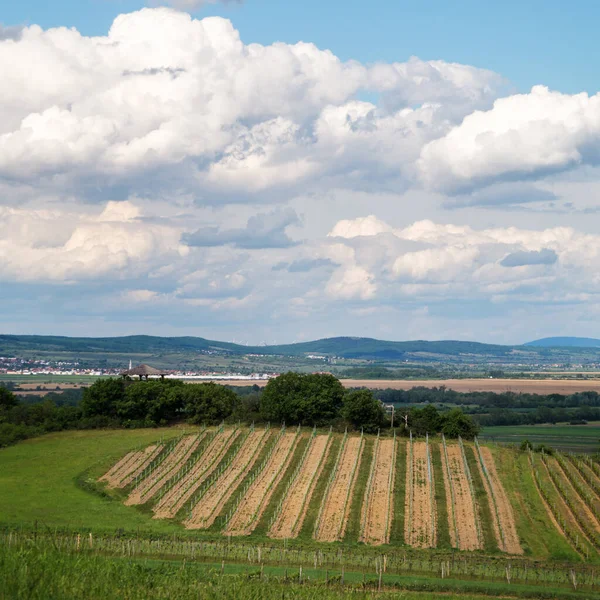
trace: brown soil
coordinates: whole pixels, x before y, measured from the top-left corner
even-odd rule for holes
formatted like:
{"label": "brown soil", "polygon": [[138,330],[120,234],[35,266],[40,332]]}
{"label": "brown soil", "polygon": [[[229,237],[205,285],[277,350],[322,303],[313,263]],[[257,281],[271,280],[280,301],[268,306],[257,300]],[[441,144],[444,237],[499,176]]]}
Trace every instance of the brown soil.
{"label": "brown soil", "polygon": [[224,430],[216,435],[190,471],[176,484],[167,492],[154,508],[154,518],[174,518],[178,512],[206,479],[210,476],[240,433],[240,430]]}
{"label": "brown soil", "polygon": [[296,432],[287,432],[280,438],[265,467],[249,488],[223,533],[227,535],[241,536],[251,534],[258,522],[278,484],[285,472],[290,462],[295,448],[300,437]]}
{"label": "brown soil", "polygon": [[520,544],[519,538],[516,528],[513,511],[508,497],[501,483],[497,473],[494,459],[489,447],[481,446],[481,454],[490,479],[492,489],[489,488],[487,479],[479,462],[480,473],[488,494],[488,500],[490,504],[490,510],[495,524],[494,529],[496,534],[498,545],[501,550],[510,554],[522,554],[523,550]]}
{"label": "brown soil", "polygon": [[318,435],[312,438],[310,447],[306,455],[305,459],[295,480],[290,487],[278,517],[268,533],[269,537],[280,539],[297,537],[298,533],[302,526],[315,487],[324,466],[330,447],[330,435]]}
{"label": "brown soil", "polygon": [[[479,534],[477,509],[475,503],[464,467],[464,463],[460,446],[456,444],[447,445],[448,462],[446,466],[444,449],[440,447],[442,459],[447,501],[450,532],[452,538],[456,538],[454,530],[454,519],[459,539],[453,539],[453,544],[461,550],[475,550],[483,547]],[[452,491],[454,496],[454,504],[452,504]],[[448,470],[450,475],[450,480],[448,480]]]}
{"label": "brown soil", "polygon": [[330,542],[339,541],[343,538],[351,505],[351,501],[364,446],[364,440],[360,437],[348,437],[345,444],[336,469],[335,476],[324,501],[318,529],[314,536],[316,540]]}
{"label": "brown soil", "polygon": [[[384,380],[342,379],[341,383],[345,388],[363,387],[374,389],[384,389],[388,388],[406,390],[416,387],[425,387],[430,388],[444,386],[449,389],[461,392],[481,391],[526,393],[549,394],[555,393],[562,394],[571,394],[582,391],[600,391],[600,379],[579,380],[573,379],[485,379],[472,378],[474,379],[416,380]],[[231,386],[246,386],[251,385],[246,381],[233,380],[227,381],[221,381],[214,382]],[[265,387],[267,381],[254,381],[250,384]]]}
{"label": "brown soil", "polygon": [[137,476],[141,474],[144,470],[158,455],[163,449],[164,445],[150,445],[142,451],[134,452],[129,461],[125,464],[108,479],[106,479],[109,488],[124,488],[134,480]]}
{"label": "brown soil", "polygon": [[172,477],[182,468],[207,433],[204,432],[197,436],[186,436],[181,439],[165,459],[150,476],[141,481],[138,485],[130,494],[126,500],[124,505],[136,505],[145,503],[153,497],[167,482]]}
{"label": "brown soil", "polygon": [[256,430],[250,433],[239,449],[229,467],[214,484],[208,490],[193,509],[190,519],[185,522],[186,529],[204,529],[211,526],[226,503],[236,491],[243,480],[253,467],[259,456],[261,447],[267,440],[270,435],[269,430]]}
{"label": "brown soil", "polygon": [[[407,496],[411,493],[411,514],[405,521],[405,538],[410,546],[423,548],[431,548],[436,546],[436,509],[434,495],[433,469],[429,470],[428,461],[427,444],[423,442],[413,442],[412,479],[410,464],[407,465]],[[407,447],[407,462],[410,462],[410,449]]]}
{"label": "brown soil", "polygon": [[392,494],[394,481],[396,450],[396,439],[385,439],[376,441],[377,447],[375,451],[371,467],[372,472],[369,497],[365,499],[366,506],[364,516],[363,533],[360,540],[371,545],[379,545],[389,543],[389,534],[391,522],[393,515],[393,507]]}
{"label": "brown soil", "polygon": [[114,465],[109,469],[109,471],[99,478],[99,481],[113,482],[119,473],[128,469],[130,464],[134,462],[139,455],[139,452],[133,451],[128,453],[123,457]]}

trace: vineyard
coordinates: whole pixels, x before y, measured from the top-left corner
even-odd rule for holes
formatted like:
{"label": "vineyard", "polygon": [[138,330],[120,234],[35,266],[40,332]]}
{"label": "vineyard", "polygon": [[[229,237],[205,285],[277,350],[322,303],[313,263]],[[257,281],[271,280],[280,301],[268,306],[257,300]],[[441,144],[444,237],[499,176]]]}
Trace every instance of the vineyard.
{"label": "vineyard", "polygon": [[[300,429],[221,426],[154,443],[129,452],[98,478],[100,483],[121,496],[125,505],[142,507],[158,519],[180,524],[180,528],[219,537],[328,542],[359,542],[368,547],[397,546],[418,549],[447,549],[515,556],[531,553],[533,545],[545,543],[548,555],[558,548],[576,558],[600,563],[600,465],[589,457],[521,453],[468,441],[393,435],[378,436]],[[520,478],[519,482],[505,482],[507,454],[517,459],[518,473],[512,464],[511,474]],[[552,529],[537,540],[530,527],[536,518]]]}

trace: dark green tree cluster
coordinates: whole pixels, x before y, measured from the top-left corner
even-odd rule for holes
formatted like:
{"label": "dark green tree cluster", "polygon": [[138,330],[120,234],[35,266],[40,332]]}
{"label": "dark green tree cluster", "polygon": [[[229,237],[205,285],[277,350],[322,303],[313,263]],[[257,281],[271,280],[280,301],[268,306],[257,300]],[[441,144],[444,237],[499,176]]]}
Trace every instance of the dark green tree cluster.
{"label": "dark green tree cluster", "polygon": [[196,424],[202,423],[209,424],[218,423],[232,414],[237,398],[236,394],[228,388],[212,383],[188,385],[178,380],[164,380],[131,382],[121,379],[106,379],[98,381],[84,391],[82,409],[84,418],[108,419],[117,420],[120,425],[130,427],[165,425],[182,420]]}
{"label": "dark green tree cluster", "polygon": [[458,438],[459,436],[465,439],[473,439],[479,432],[479,426],[471,417],[458,408],[445,412],[440,412],[434,405],[428,405],[423,408],[411,408],[410,410],[399,415],[400,419],[406,423],[404,419],[404,415],[408,416],[407,422],[408,428],[405,427],[405,432],[412,431],[413,435],[422,436],[426,434],[432,435],[442,433],[449,438]]}

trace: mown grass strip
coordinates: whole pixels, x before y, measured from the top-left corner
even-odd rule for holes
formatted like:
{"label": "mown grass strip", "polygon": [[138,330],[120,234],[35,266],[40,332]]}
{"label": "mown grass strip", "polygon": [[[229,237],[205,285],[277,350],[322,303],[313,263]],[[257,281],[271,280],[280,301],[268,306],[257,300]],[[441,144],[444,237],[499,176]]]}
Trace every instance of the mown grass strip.
{"label": "mown grass strip", "polygon": [[350,505],[347,522],[346,531],[342,541],[353,544],[358,542],[361,529],[361,517],[364,498],[370,475],[374,448],[374,439],[363,437],[363,446],[362,456],[359,455],[356,475],[356,479],[353,492],[348,500]]}
{"label": "mown grass strip", "polygon": [[478,462],[479,458],[476,454],[476,449],[472,446],[465,445],[464,449],[467,462],[471,474],[480,523],[483,540],[484,551],[493,553],[500,552],[494,531],[493,524],[493,518],[488,497],[478,466]]}
{"label": "mown grass strip", "polygon": [[452,547],[449,527],[449,517],[448,513],[446,493],[442,468],[440,445],[438,444],[430,443],[430,449],[434,473],[434,485],[435,503],[437,507],[437,547],[441,549],[449,549]]}

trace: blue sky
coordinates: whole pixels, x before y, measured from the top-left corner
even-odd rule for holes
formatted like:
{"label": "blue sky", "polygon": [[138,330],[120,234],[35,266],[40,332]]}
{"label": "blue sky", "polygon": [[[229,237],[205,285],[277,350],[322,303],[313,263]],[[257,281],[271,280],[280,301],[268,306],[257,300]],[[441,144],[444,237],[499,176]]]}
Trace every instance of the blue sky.
{"label": "blue sky", "polygon": [[[206,5],[192,13],[199,16],[220,15],[231,19],[246,43],[254,42],[269,44],[278,41],[293,43],[300,40],[314,42],[321,48],[329,48],[342,59],[356,59],[364,62],[387,61],[403,61],[414,55],[425,60],[442,59],[491,69],[509,78],[521,92],[541,83],[571,94],[580,91],[597,92],[600,86],[597,73],[600,51],[597,41],[597,24],[600,19],[600,3],[590,0],[567,3],[563,0],[506,0],[502,2],[483,2],[479,0],[432,0],[425,2],[398,0],[339,0],[290,2],[279,0],[247,0],[242,4],[233,3]],[[72,26],[87,35],[104,35],[117,14],[140,9],[145,3],[128,0],[58,0],[54,2],[39,0],[22,0],[5,4],[0,11],[0,21],[6,25],[36,23],[43,27]]]}
{"label": "blue sky", "polygon": [[196,335],[216,339],[282,343],[344,334],[392,339],[464,339],[513,344],[552,335],[600,336],[600,105],[596,33],[600,4],[582,0],[567,6],[559,0],[508,2],[283,1],[209,2],[199,9],[199,0],[164,0],[170,7],[127,0],[23,1],[4,4],[0,12],[0,68],[4,83],[0,103],[0,333]]}

